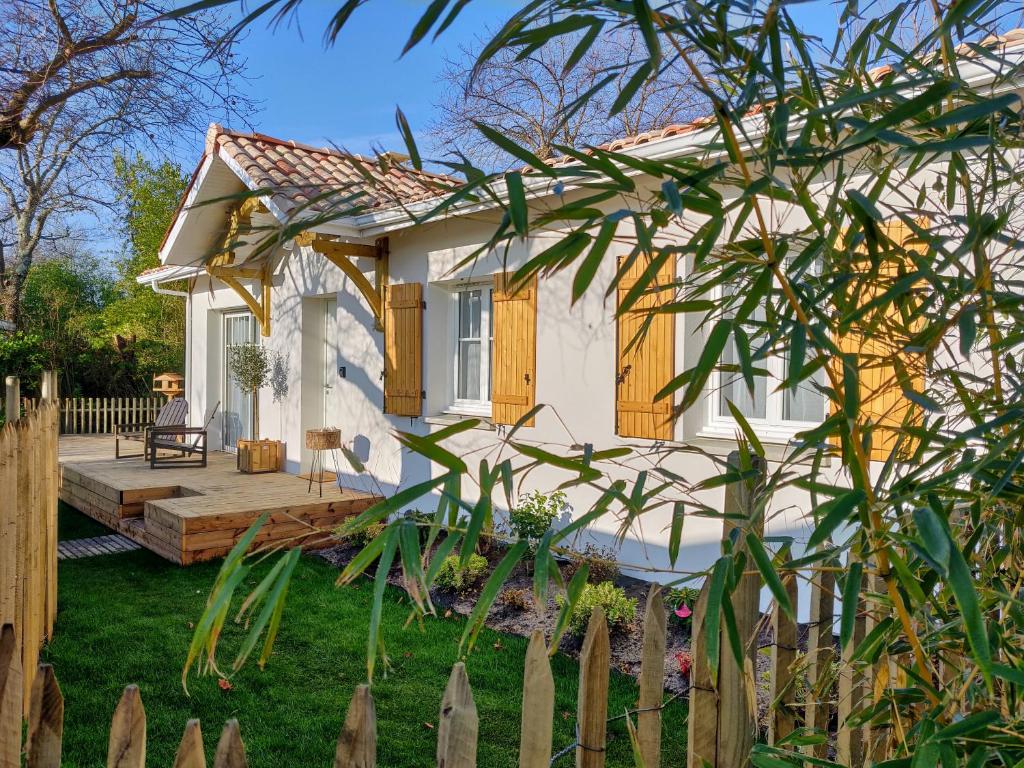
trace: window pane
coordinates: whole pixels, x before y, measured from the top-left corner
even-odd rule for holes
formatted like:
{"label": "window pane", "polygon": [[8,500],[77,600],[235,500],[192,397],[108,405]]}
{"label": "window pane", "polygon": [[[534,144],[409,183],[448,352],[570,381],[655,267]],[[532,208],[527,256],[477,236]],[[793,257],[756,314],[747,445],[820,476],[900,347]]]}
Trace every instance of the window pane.
{"label": "window pane", "polygon": [[784,389],[783,410],[782,419],[787,420],[819,423],[823,420],[825,410],[824,395],[812,385],[816,384],[822,385],[824,381],[824,372],[819,369],[814,375],[800,384],[795,393],[789,388]]}
{"label": "window pane", "polygon": [[480,400],[480,341],[459,341],[459,369],[457,398],[465,400]]}
{"label": "window pane", "polygon": [[727,400],[732,402],[744,417],[762,419],[766,418],[767,404],[767,390],[765,376],[756,376],[754,380],[754,392],[752,396],[746,383],[740,375],[729,374],[729,378],[720,391],[720,404],[719,408],[721,415],[726,416],[732,415],[727,404]]}
{"label": "window pane", "polygon": [[459,338],[479,338],[481,323],[481,290],[476,290],[460,292],[459,297]]}
{"label": "window pane", "polygon": [[[767,386],[766,377],[762,375],[754,375],[754,390],[752,395],[740,373],[726,373],[722,375],[723,385],[720,390],[719,414],[727,417],[731,415],[726,401],[731,401],[745,418],[765,419],[767,414]],[[735,342],[731,339],[723,352],[722,364],[738,364],[739,358]],[[764,364],[755,364],[754,367],[765,368]]]}

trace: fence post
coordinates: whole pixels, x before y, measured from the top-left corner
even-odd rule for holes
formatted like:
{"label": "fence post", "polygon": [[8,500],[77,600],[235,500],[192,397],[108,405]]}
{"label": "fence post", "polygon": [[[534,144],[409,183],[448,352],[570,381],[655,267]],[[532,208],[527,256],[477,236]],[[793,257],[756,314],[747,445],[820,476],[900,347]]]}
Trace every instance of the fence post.
{"label": "fence post", "polygon": [[[864,614],[864,591],[866,584],[866,576],[862,575],[861,582],[858,587],[853,634],[845,647],[841,649],[842,661],[838,683],[838,728],[836,740],[836,749],[837,761],[851,768],[859,768],[864,764],[865,756],[864,729],[860,727],[852,728],[847,723],[848,718],[862,706],[865,693],[865,675],[863,669],[854,667],[852,659],[853,653],[866,636],[866,618]],[[848,609],[845,605],[843,611]]]}
{"label": "fence post", "polygon": [[175,756],[172,768],[206,768],[205,754],[200,723],[199,719],[190,719],[187,724]]}
{"label": "fence post", "polygon": [[0,768],[20,768],[23,707],[23,686],[20,650],[13,626],[5,623],[0,629]]}
{"label": "fence post", "polygon": [[[770,671],[771,677],[770,687],[773,710],[769,723],[769,743],[774,744],[790,734],[796,728],[795,706],[793,702],[793,665],[796,659],[797,647],[797,623],[783,612],[777,603],[772,613],[773,641]],[[798,604],[798,592],[795,574],[791,573],[784,578],[784,586],[791,604],[795,609]]]}
{"label": "fence post", "polygon": [[20,379],[16,376],[7,376],[5,379],[5,417],[8,422],[12,422],[17,421],[20,416]]}
{"label": "fence post", "polygon": [[439,717],[437,744],[437,764],[439,768],[475,768],[479,725],[478,715],[465,667],[461,661],[454,665],[442,699]]}
{"label": "fence post", "polygon": [[58,400],[58,383],[56,371],[49,370],[43,372],[41,383],[41,402],[56,403]]}
{"label": "fence post", "polygon": [[606,617],[602,608],[598,605],[591,614],[579,661],[578,712],[577,716],[578,738],[576,761],[576,768],[604,768],[606,761],[607,702],[609,685],[610,651],[609,634]]}
{"label": "fence post", "polygon": [[[755,711],[751,710],[756,697],[747,694],[755,686],[754,673],[756,666],[757,644],[754,635],[758,623],[761,582],[760,575],[749,573],[743,576],[731,596],[737,632],[744,649],[743,664],[738,665],[723,632],[718,685],[719,696],[718,755],[719,763],[724,766],[737,766],[745,763],[755,741],[757,725]],[[766,463],[762,458],[754,456],[752,464],[756,474],[754,478],[729,484],[725,490],[723,544],[736,536],[733,552],[748,552],[744,536],[749,532],[761,538],[764,528],[764,510],[757,497],[766,473]],[[730,469],[738,470],[740,466],[739,451],[733,451],[728,458]]]}
{"label": "fence post", "polygon": [[125,689],[113,715],[109,734],[107,768],[145,768],[146,744],[146,717],[138,686],[129,684]]}
{"label": "fence post", "polygon": [[337,741],[334,764],[334,768],[376,768],[376,744],[377,738],[375,705],[368,685],[363,684],[357,687],[347,712],[342,731]]}
{"label": "fence post", "polygon": [[665,651],[667,642],[666,609],[660,585],[652,584],[648,594],[643,623],[643,640],[639,687],[637,726],[638,742],[644,768],[659,768],[661,760],[662,705],[664,698]]}
{"label": "fence post", "polygon": [[51,665],[40,663],[32,689],[27,734],[27,768],[59,768],[61,760],[64,713],[64,700]]}
{"label": "fence post", "polygon": [[236,719],[231,719],[224,725],[215,753],[214,768],[246,768],[247,762],[243,742],[241,738],[239,724]]}
{"label": "fence post", "polygon": [[713,677],[707,654],[706,612],[710,582],[705,580],[693,610],[691,641],[691,658],[687,750],[687,768],[701,768],[706,764],[714,768],[718,766],[717,756],[719,719],[717,710],[718,698],[715,689],[718,680]]}
{"label": "fence post", "polygon": [[543,632],[536,628],[532,633],[525,660],[521,720],[521,733],[519,763],[520,768],[548,768],[551,760],[554,705],[554,682]]}
{"label": "fence post", "polygon": [[[806,701],[804,722],[806,727],[818,729],[827,733],[830,715],[830,705],[833,677],[831,673],[834,657],[833,634],[835,591],[835,573],[828,569],[833,564],[829,561],[823,564],[824,569],[815,573],[811,580],[810,609],[807,649],[807,675],[810,689]],[[827,758],[828,744],[824,742],[806,747],[805,754],[821,759]]]}

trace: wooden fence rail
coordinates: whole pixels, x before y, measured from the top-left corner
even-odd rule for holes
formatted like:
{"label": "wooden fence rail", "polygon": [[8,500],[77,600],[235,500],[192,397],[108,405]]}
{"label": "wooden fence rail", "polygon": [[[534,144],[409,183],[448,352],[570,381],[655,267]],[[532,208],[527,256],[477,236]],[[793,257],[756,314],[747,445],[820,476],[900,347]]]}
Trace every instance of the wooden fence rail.
{"label": "wooden fence rail", "polygon": [[[64,398],[60,399],[60,433],[65,434],[112,434],[116,426],[154,422],[163,404],[167,402],[164,397],[86,397]],[[27,412],[36,407],[40,401],[34,398],[22,398],[23,409]]]}
{"label": "wooden fence rail", "polygon": [[[12,647],[3,652],[17,659],[20,668],[27,671],[23,678],[19,672],[15,682],[23,688],[17,702],[25,701],[33,683],[41,644],[51,636],[56,613],[57,555],[57,508],[58,460],[57,431],[58,407],[47,401],[18,420],[9,422],[0,429],[0,624],[10,624],[18,630],[12,634]],[[0,757],[0,767],[17,764],[5,763]],[[0,653],[0,665],[6,656]]]}

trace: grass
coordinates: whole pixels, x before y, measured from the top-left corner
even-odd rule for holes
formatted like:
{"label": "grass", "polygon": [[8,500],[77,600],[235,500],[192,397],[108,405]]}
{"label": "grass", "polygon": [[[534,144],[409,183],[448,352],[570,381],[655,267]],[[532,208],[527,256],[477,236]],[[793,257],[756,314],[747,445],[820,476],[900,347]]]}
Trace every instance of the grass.
{"label": "grass", "polygon": [[60,541],[82,539],[108,535],[112,533],[110,529],[89,517],[79,512],[63,502],[59,502],[58,509],[58,537]]}
{"label": "grass", "polygon": [[[369,582],[338,590],[332,585],[337,571],[313,556],[303,557],[297,567],[274,655],[263,672],[253,662],[231,678],[231,690],[222,690],[215,677],[191,677],[187,696],[179,680],[193,622],[198,618],[218,566],[214,564],[178,568],[145,551],[61,562],[59,577],[59,613],[55,637],[44,655],[54,666],[65,697],[64,768],[105,765],[109,720],[125,683],[139,684],[147,715],[149,765],[170,765],[187,719],[201,718],[210,763],[221,725],[229,718],[239,718],[251,768],[278,766],[330,766],[334,745],[354,686],[365,679],[365,649],[371,590]],[[401,592],[391,591],[385,604],[383,628],[394,668],[375,682],[379,764],[390,766],[433,766],[440,698],[456,654],[463,623],[455,618],[430,620],[422,627],[403,628],[409,612]],[[526,640],[485,630],[467,664],[480,719],[478,765],[494,768],[517,765],[522,669]],[[575,662],[559,654],[552,660],[556,684],[555,750],[572,742],[578,669]],[[684,765],[685,706],[676,700],[664,712],[664,766]],[[624,720],[611,722],[608,766],[633,766]],[[614,715],[635,704],[636,688],[631,678],[612,673],[609,713]],[[224,632],[225,647],[236,648],[244,630],[233,625]],[[66,520],[64,530],[84,530],[82,522]],[[233,656],[225,649],[221,662],[228,669]],[[570,754],[556,764],[570,767],[575,758]]]}

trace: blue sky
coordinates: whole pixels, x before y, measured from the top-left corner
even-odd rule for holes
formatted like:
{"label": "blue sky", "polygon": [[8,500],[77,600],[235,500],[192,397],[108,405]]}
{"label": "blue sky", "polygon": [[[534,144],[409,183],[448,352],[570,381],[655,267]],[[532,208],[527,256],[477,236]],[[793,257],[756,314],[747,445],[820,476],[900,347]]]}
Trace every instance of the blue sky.
{"label": "blue sky", "polygon": [[[471,3],[437,42],[425,41],[400,59],[401,50],[425,3],[414,0],[374,0],[358,10],[332,47],[324,47],[323,32],[331,12],[342,0],[306,0],[299,9],[298,20],[269,29],[265,21],[256,22],[239,46],[239,54],[248,60],[251,92],[262,101],[263,110],[253,118],[253,126],[262,133],[321,146],[332,143],[363,154],[382,144],[397,149],[403,145],[394,123],[395,106],[399,104],[415,130],[423,131],[430,121],[445,52],[455,54],[460,43],[469,43],[482,29],[499,25],[519,4],[508,0],[486,0]],[[197,137],[195,160],[202,148]]]}
{"label": "blue sky", "polygon": [[[252,119],[253,127],[262,133],[316,145],[336,144],[354,152],[367,153],[380,146],[400,150],[403,144],[394,124],[395,105],[400,105],[415,132],[422,133],[429,126],[440,86],[438,80],[445,53],[455,55],[460,44],[468,44],[485,29],[498,27],[520,3],[513,0],[477,0],[468,4],[456,22],[436,42],[424,41],[401,59],[401,49],[426,3],[422,0],[373,0],[358,10],[332,47],[325,47],[322,34],[331,13],[342,0],[304,0],[296,20],[270,29],[265,21],[256,21],[239,46],[239,54],[248,60],[249,90],[262,101],[263,110]],[[813,32],[832,37],[838,13],[833,5],[818,0],[791,6],[791,11]],[[196,136],[193,151],[180,159],[188,167],[199,158],[203,138]]]}
{"label": "blue sky", "polygon": [[[518,0],[473,0],[437,41],[427,38],[402,58],[401,51],[412,28],[427,4],[424,0],[372,0],[358,9],[333,46],[325,46],[322,34],[331,15],[344,0],[304,0],[294,18],[271,28],[268,17],[251,25],[238,46],[238,54],[247,61],[248,82],[239,84],[260,101],[261,110],[251,117],[251,127],[236,122],[228,126],[319,146],[335,145],[353,152],[369,154],[380,147],[402,151],[404,144],[395,126],[395,107],[400,105],[416,134],[424,134],[431,121],[440,86],[438,80],[446,53],[455,57],[460,45],[472,45],[474,38],[500,26],[522,2]],[[789,6],[791,12],[811,31],[831,41],[836,25],[837,7],[827,0],[811,0]],[[190,131],[177,139],[174,159],[189,174],[202,155],[203,134]],[[109,221],[90,226],[92,247],[98,256],[116,256],[121,239],[109,229]],[[234,19],[258,6],[262,0],[248,0],[247,4],[226,6]]]}

